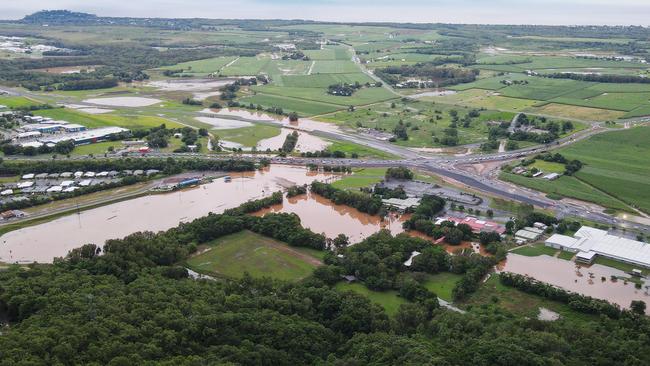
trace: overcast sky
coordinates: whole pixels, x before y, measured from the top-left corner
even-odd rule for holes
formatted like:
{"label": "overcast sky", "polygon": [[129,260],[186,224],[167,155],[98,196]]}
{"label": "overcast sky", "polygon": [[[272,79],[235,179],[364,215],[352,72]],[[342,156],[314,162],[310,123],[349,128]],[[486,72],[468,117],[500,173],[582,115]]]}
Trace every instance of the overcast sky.
{"label": "overcast sky", "polygon": [[241,18],[258,19],[303,19],[337,21],[447,22],[452,23],[531,24],[571,24],[650,25],[650,0],[18,0],[0,0],[0,19],[18,19],[29,13],[44,9],[65,9],[88,12],[104,16],[161,17]]}

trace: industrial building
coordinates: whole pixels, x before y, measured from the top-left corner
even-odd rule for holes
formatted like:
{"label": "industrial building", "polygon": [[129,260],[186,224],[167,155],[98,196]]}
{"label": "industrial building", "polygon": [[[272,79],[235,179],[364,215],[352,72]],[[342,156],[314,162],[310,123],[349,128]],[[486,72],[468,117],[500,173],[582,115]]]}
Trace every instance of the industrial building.
{"label": "industrial building", "polygon": [[650,268],[650,245],[645,243],[609,234],[607,231],[594,228],[593,227],[583,226],[572,237],[564,235],[556,234],[546,240],[545,245],[554,248],[576,253],[576,260],[587,263],[591,263],[597,256],[601,256],[632,264]]}
{"label": "industrial building", "polygon": [[499,224],[495,222],[485,220],[481,220],[475,217],[468,216],[464,218],[453,217],[449,217],[437,218],[435,224],[439,226],[442,222],[447,221],[454,222],[456,225],[461,224],[465,224],[471,227],[474,233],[487,232],[495,232],[501,235],[505,234],[506,230],[505,226]]}
{"label": "industrial building", "polygon": [[44,143],[51,143],[55,144],[59,142],[72,140],[76,145],[80,145],[102,141],[109,139],[110,137],[124,132],[128,132],[128,130],[120,127],[104,127],[67,134],[53,135],[38,139]]}
{"label": "industrial building", "polygon": [[396,209],[401,212],[403,212],[408,210],[414,208],[419,205],[420,199],[415,197],[411,197],[404,199],[395,198],[387,199],[382,199],[382,203],[388,207]]}
{"label": "industrial building", "polygon": [[544,231],[538,228],[534,227],[524,227],[523,229],[519,230],[515,233],[515,238],[519,244],[525,242],[538,240],[542,235]]}

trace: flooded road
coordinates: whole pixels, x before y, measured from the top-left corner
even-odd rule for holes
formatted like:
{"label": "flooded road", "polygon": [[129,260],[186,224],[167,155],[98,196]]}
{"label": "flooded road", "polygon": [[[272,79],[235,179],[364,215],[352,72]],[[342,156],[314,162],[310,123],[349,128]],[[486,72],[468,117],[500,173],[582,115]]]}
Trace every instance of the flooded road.
{"label": "flooded road", "polygon": [[402,223],[409,217],[403,216],[391,216],[383,220],[378,216],[372,216],[361,212],[354,208],[343,205],[337,205],[324,197],[310,193],[285,199],[283,203],[258,212],[256,215],[262,215],[272,212],[279,212],[294,213],[300,216],[302,225],[317,233],[323,233],[329,238],[333,238],[342,233],[349,237],[351,243],[356,243],[383,229],[389,229],[393,235],[403,232]]}
{"label": "flooded road", "polygon": [[161,231],[206,215],[210,212],[220,213],[226,209],[236,207],[249,200],[265,197],[283,188],[296,184],[307,184],[315,180],[336,179],[335,175],[322,173],[310,172],[305,168],[273,165],[269,170],[230,174],[233,182],[227,183],[222,179],[191,189],[164,194],[151,195],[109,205],[62,217],[49,222],[10,232],[0,237],[0,261],[9,263],[52,262],[53,258],[65,256],[70,250],[88,243],[102,245],[107,239],[120,238],[139,231]]}
{"label": "flooded road", "polygon": [[[509,253],[506,262],[498,267],[498,271],[511,272],[523,275],[528,275],[536,279],[565,289],[574,292],[600,299],[604,299],[628,309],[632,300],[641,300],[650,305],[650,298],[647,287],[650,283],[646,281],[640,290],[635,288],[635,284],[630,281],[626,282],[620,279],[613,281],[610,276],[630,277],[626,273],[620,270],[596,264],[587,267],[580,266],[570,261],[544,255],[535,257],[530,257]],[[646,312],[650,315],[650,306]]]}

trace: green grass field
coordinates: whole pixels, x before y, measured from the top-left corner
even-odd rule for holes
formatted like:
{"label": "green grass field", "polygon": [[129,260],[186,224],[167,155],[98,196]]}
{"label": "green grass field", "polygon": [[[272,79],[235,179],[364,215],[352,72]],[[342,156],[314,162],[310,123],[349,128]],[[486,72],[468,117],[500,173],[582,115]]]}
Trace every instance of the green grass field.
{"label": "green grass field", "polygon": [[115,126],[132,129],[140,129],[156,127],[164,124],[169,128],[178,128],[185,127],[181,124],[156,116],[128,115],[104,114],[94,115],[76,111],[72,109],[64,108],[58,108],[56,109],[41,110],[33,112],[36,115],[52,118],[56,120],[63,120],[72,123],[80,124],[89,128],[93,128],[109,126]]}
{"label": "green grass field", "polygon": [[97,156],[102,155],[107,152],[109,147],[112,146],[117,150],[122,147],[122,143],[119,141],[108,141],[104,142],[99,142],[99,143],[76,146],[70,155],[77,156],[84,155],[88,155],[92,154]]}
{"label": "green grass field", "polygon": [[345,108],[340,105],[331,104],[314,101],[309,101],[293,98],[274,95],[260,94],[258,94],[248,97],[243,98],[239,101],[244,104],[248,104],[261,105],[266,108],[271,107],[281,107],[286,112],[295,112],[302,116],[311,116],[329,113]]}
{"label": "green grass field", "polygon": [[549,181],[541,178],[529,178],[518,175],[502,172],[499,177],[500,179],[546,193],[595,203],[608,208],[625,211],[630,211],[630,209],[626,204],[615,198],[610,197],[606,194],[571,176],[563,176],[553,181]]}
{"label": "green grass field", "polygon": [[235,278],[240,278],[247,272],[254,277],[270,277],[283,280],[298,280],[309,276],[320,260],[290,247],[286,244],[248,231],[244,231],[220,238],[207,244],[209,250],[197,255],[190,257],[187,261],[188,266],[197,272]]}
{"label": "green grass field", "polygon": [[529,294],[511,287],[504,286],[499,282],[497,274],[493,274],[485,283],[481,284],[480,288],[459,306],[470,310],[479,307],[494,307],[506,310],[514,315],[531,318],[536,318],[539,312],[539,307],[544,307],[560,314],[562,318],[587,321],[592,320],[593,316],[578,312],[570,309],[568,305],[546,299],[536,295]]}
{"label": "green grass field", "polygon": [[355,283],[349,284],[344,282],[340,282],[336,284],[335,288],[340,291],[351,291],[362,295],[368,298],[372,302],[378,304],[383,307],[388,315],[395,315],[400,305],[407,302],[406,300],[398,296],[397,292],[393,290],[380,292],[378,291],[369,290],[366,286],[360,283]]}
{"label": "green grass field", "polygon": [[163,70],[177,70],[182,69],[184,73],[196,75],[207,75],[211,73],[217,72],[221,69],[226,65],[236,59],[235,57],[215,57],[217,58],[212,58],[186,62],[174,65],[161,68]]}
{"label": "green grass field", "polygon": [[267,67],[271,61],[271,58],[261,57],[240,57],[233,63],[221,69],[220,74],[224,76],[254,76],[259,75],[261,71]]}
{"label": "green grass field", "polygon": [[[392,131],[400,120],[408,126],[408,140],[398,140],[395,144],[410,147],[443,147],[440,143],[434,140],[435,136],[444,137],[444,131],[451,123],[450,111],[455,109],[462,118],[471,108],[438,103],[433,103],[425,101],[395,101],[395,108],[392,108],[392,101],[357,108],[353,111],[345,110],[321,118],[325,121],[335,123],[354,129],[360,127]],[[473,120],[469,127],[461,127],[457,129],[460,141],[460,145],[487,141],[488,121],[510,121],[514,115],[512,112],[486,111],[480,111],[481,115]]]}
{"label": "green grass field", "polygon": [[219,139],[235,142],[243,145],[246,147],[255,147],[261,139],[262,140],[276,136],[280,134],[280,128],[266,125],[257,124],[253,126],[234,129],[214,130],[213,134],[219,137]]}
{"label": "green grass field", "polygon": [[353,105],[360,105],[369,104],[397,98],[396,96],[384,88],[375,87],[367,88],[363,88],[357,91],[351,97],[329,95],[325,88],[306,88],[284,87],[269,85],[257,86],[252,88],[255,92],[272,95],[287,97],[314,102],[328,103],[346,107]]}
{"label": "green grass field", "polygon": [[386,168],[358,168],[353,170],[353,175],[348,175],[339,180],[332,183],[333,186],[340,189],[357,190],[360,188],[369,187],[382,181],[385,178]]}
{"label": "green grass field", "polygon": [[551,162],[547,162],[542,160],[537,160],[531,165],[527,167],[530,168],[536,168],[541,171],[545,173],[560,173],[558,174],[564,173],[565,169],[565,165],[563,164]]}
{"label": "green grass field", "polygon": [[646,212],[650,212],[650,165],[648,161],[650,154],[650,127],[643,126],[634,128],[600,134],[560,150],[560,152],[568,158],[581,160],[586,165],[574,176],[584,182]]}
{"label": "green grass field", "polygon": [[456,284],[462,277],[462,275],[447,272],[443,272],[433,275],[428,275],[425,283],[423,284],[425,288],[434,293],[439,297],[444,300],[449,301],[453,301],[452,291]]}
{"label": "green grass field", "polygon": [[338,74],[355,73],[360,71],[359,66],[350,60],[317,60],[312,70],[312,74],[329,74],[331,73]]}
{"label": "green grass field", "polygon": [[41,102],[30,99],[24,97],[4,96],[0,96],[0,105],[3,105],[9,108],[17,108],[28,107],[34,105],[42,104]]}
{"label": "green grass field", "polygon": [[522,246],[511,251],[512,253],[531,257],[539,256],[543,255],[554,256],[559,250],[554,248],[548,247],[543,243],[537,243],[535,244]]}
{"label": "green grass field", "polygon": [[331,141],[332,143],[327,150],[332,151],[340,151],[345,152],[349,158],[352,153],[357,153],[360,159],[383,159],[385,160],[398,159],[398,157],[392,154],[358,144],[348,142],[336,141]]}
{"label": "green grass field", "polygon": [[375,81],[365,74],[360,72],[355,73],[331,74],[294,75],[285,75],[281,76],[282,85],[286,87],[315,88],[326,88],[331,85],[335,84],[344,83],[353,84],[357,82],[364,84],[369,81],[371,83]]}

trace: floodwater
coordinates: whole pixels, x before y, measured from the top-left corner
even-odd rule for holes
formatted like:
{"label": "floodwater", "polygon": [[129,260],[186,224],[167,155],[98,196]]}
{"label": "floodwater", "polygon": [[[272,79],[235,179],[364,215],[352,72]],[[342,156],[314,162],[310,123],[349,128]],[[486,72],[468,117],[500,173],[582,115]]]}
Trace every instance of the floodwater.
{"label": "floodwater", "polygon": [[383,229],[387,229],[394,235],[403,232],[402,223],[408,218],[404,216],[390,216],[383,220],[378,216],[372,216],[345,205],[337,205],[325,198],[316,194],[309,193],[302,195],[285,199],[283,203],[261,211],[255,214],[262,216],[268,213],[277,212],[295,213],[300,216],[302,225],[317,233],[324,233],[328,238],[333,238],[342,233],[349,237],[351,243],[357,243]]}
{"label": "floodwater", "polygon": [[457,92],[453,90],[440,90],[438,91],[433,91],[425,92],[414,94],[409,96],[410,98],[417,99],[425,97],[436,97],[452,95],[456,94]]}
{"label": "floodwater", "polygon": [[207,91],[217,89],[233,82],[236,79],[222,79],[218,80],[210,79],[179,79],[175,80],[169,80],[153,81],[148,83],[147,86],[154,87],[164,91]]}
{"label": "floodwater", "polygon": [[198,121],[211,125],[213,129],[232,129],[252,126],[252,123],[248,122],[230,119],[209,117],[194,117]]}
{"label": "floodwater", "polygon": [[94,98],[85,100],[82,102],[93,104],[108,106],[121,107],[144,107],[160,103],[162,101],[158,99],[153,98],[141,97],[110,97],[108,98]]}
{"label": "floodwater", "polygon": [[101,108],[90,107],[85,105],[71,104],[65,104],[64,106],[67,108],[75,109],[82,112],[90,114],[100,114],[113,112],[114,110],[111,109]]}
{"label": "floodwater", "polygon": [[45,223],[10,232],[0,237],[0,261],[9,263],[52,262],[53,258],[65,256],[70,250],[88,243],[102,245],[107,239],[120,238],[139,231],[161,231],[206,215],[210,212],[221,213],[226,209],[236,207],[249,200],[262,198],[285,187],[296,185],[308,184],[315,180],[337,179],[338,175],[312,172],[303,167],[278,166],[274,165],[266,170],[231,174],[232,182],[227,183],[222,179],[191,189],[164,194],[151,195],[109,205],[73,214]]}
{"label": "floodwater", "polygon": [[[321,151],[327,148],[331,143],[312,135],[302,132],[298,132],[299,136],[295,149],[300,152],[314,152]],[[276,150],[282,147],[287,135],[291,134],[295,130],[287,128],[282,128],[281,133],[277,136],[259,141],[257,145],[257,151],[266,151],[267,149]]]}
{"label": "floodwater", "polygon": [[291,121],[286,117],[273,116],[264,112],[254,111],[250,111],[242,109],[228,108],[224,108],[219,110],[203,110],[202,113],[209,113],[218,115],[238,117],[249,120],[264,122],[274,122],[282,125],[309,132],[315,130],[333,132],[340,132],[340,129],[336,125],[329,123],[317,121],[306,118],[301,118],[297,121]]}
{"label": "floodwater", "polygon": [[[637,289],[631,281],[626,282],[620,279],[612,281],[611,276],[631,277],[621,270],[605,266],[594,264],[588,267],[584,267],[570,261],[544,255],[535,257],[525,256],[509,253],[506,262],[500,265],[498,271],[511,272],[523,275],[528,275],[536,279],[562,288],[566,290],[609,301],[617,304],[624,308],[628,308],[632,300],[641,300],[650,305],[650,295],[647,288],[650,284],[647,279],[641,289]],[[650,306],[646,312],[650,315]]]}

